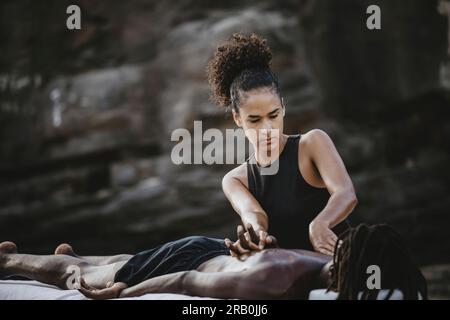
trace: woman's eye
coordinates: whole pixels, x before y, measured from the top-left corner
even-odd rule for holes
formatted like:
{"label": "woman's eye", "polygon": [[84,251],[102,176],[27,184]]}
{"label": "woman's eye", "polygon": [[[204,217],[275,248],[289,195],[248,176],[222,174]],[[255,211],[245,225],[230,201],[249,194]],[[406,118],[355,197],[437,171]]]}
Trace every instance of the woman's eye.
{"label": "woman's eye", "polygon": [[[256,123],[260,121],[260,119],[256,119],[254,120],[249,120],[249,122],[254,123]],[[269,116],[270,119],[274,119],[278,117],[278,114],[274,115]]]}

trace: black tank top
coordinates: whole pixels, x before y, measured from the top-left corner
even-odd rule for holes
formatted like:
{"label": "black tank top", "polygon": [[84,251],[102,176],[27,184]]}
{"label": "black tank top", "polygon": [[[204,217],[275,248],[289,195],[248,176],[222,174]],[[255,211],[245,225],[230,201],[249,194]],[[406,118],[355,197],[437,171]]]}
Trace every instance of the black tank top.
{"label": "black tank top", "polygon": [[[247,161],[247,174],[249,190],[259,203],[267,214],[269,219],[269,228],[268,232],[276,237],[281,248],[294,248],[310,250],[313,249],[309,239],[309,224],[326,205],[330,196],[326,188],[317,188],[310,185],[305,181],[300,172],[298,165],[298,147],[301,134],[289,136],[284,148],[276,161],[279,161],[278,173],[271,175],[267,175],[261,174],[261,168],[254,160],[254,154]],[[343,221],[332,230],[339,235],[348,227],[348,221]]]}

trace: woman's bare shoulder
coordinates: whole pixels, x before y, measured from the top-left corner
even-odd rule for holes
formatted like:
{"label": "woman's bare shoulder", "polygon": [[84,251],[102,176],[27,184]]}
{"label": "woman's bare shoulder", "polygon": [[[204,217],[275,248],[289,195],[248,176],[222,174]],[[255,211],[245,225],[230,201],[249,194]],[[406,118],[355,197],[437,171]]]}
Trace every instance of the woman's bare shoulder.
{"label": "woman's bare shoulder", "polygon": [[226,174],[225,175],[223,179],[224,181],[228,179],[233,179],[233,178],[238,180],[246,186],[247,186],[247,167],[246,162],[245,162],[240,165],[236,167],[231,170]]}
{"label": "woman's bare shoulder", "polygon": [[335,152],[335,147],[333,141],[327,133],[321,129],[313,129],[303,134],[299,142],[299,154],[302,155],[303,159],[314,159],[314,155],[322,154],[324,152]]}
{"label": "woman's bare shoulder", "polygon": [[303,134],[302,133],[299,143],[303,145],[313,145],[321,141],[328,140],[332,140],[329,136],[324,130],[320,129],[313,129]]}

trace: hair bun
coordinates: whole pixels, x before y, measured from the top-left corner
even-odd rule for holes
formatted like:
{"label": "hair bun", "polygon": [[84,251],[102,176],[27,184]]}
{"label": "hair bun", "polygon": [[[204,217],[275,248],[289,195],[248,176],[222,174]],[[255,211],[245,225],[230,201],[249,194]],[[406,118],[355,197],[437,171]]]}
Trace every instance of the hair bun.
{"label": "hair bun", "polygon": [[211,100],[220,106],[227,107],[230,103],[230,87],[234,79],[244,70],[257,68],[266,69],[270,69],[270,65],[272,57],[271,50],[267,44],[267,40],[252,32],[249,37],[239,33],[233,33],[231,37],[223,43],[217,47],[213,57],[208,63],[207,68],[207,78],[212,90],[211,96]]}

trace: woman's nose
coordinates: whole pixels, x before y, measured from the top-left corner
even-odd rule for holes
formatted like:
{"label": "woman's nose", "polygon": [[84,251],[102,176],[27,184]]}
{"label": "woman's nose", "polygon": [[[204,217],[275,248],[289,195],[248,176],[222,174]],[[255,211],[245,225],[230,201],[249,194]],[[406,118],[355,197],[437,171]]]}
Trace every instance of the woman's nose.
{"label": "woman's nose", "polygon": [[268,120],[263,120],[261,129],[269,131],[268,132],[269,135],[270,130],[274,129],[272,127],[272,123]]}

